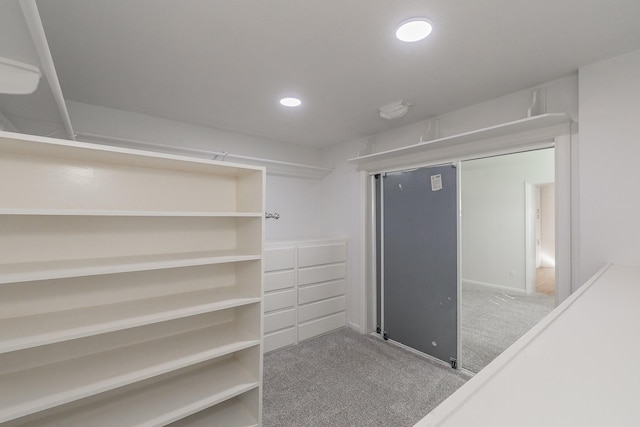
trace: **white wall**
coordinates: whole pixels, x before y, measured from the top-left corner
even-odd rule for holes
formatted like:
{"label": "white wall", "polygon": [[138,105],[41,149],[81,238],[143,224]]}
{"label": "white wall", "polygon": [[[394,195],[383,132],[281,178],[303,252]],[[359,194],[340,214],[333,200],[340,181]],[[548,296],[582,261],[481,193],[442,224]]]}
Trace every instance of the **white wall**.
{"label": "white wall", "polygon": [[70,101],[66,101],[75,132],[79,133],[79,139],[91,140],[91,138],[81,138],[83,132],[151,142],[166,145],[213,151],[225,151],[236,154],[309,164],[321,166],[318,162],[320,157],[320,151],[311,147],[260,138],[157,117]]}
{"label": "white wall", "polygon": [[640,199],[638,187],[640,180],[640,168],[638,164],[640,157],[640,50],[580,68],[579,73],[579,89],[580,127],[579,131],[580,227],[580,274],[582,283],[597,271],[603,264],[610,262],[640,264]]}
{"label": "white wall", "polygon": [[555,267],[555,184],[548,184],[540,186],[541,192],[541,204],[540,202],[541,228],[540,232],[541,238],[541,267]]}
{"label": "white wall", "polygon": [[[83,136],[83,132],[114,137],[150,142],[165,145],[211,151],[226,151],[230,153],[283,161],[323,166],[319,161],[323,158],[318,150],[304,146],[269,140],[146,115],[68,101],[69,110],[74,129],[80,134],[78,139],[90,142],[104,142],[99,139]],[[324,237],[335,237],[323,235],[321,222],[322,208],[318,194],[320,190],[320,180],[267,174],[266,184],[266,211],[282,215],[278,220],[270,219],[266,221],[265,232],[267,241],[291,240]]]}
{"label": "white wall", "polygon": [[525,291],[525,183],[536,184],[554,182],[554,149],[546,149],[537,151],[463,162],[461,173],[462,245],[462,280]]}
{"label": "white wall", "polygon": [[349,239],[348,254],[347,321],[350,326],[356,329],[361,329],[362,302],[361,291],[362,266],[363,266],[361,241],[363,234],[362,214],[364,189],[361,184],[362,175],[356,171],[355,166],[348,164],[347,160],[355,156],[361,147],[361,141],[357,141],[349,143],[337,145],[325,153],[325,163],[334,165],[335,170],[322,180],[322,188],[321,192],[323,235],[340,237]]}
{"label": "white wall", "polygon": [[[46,135],[52,132],[60,131],[60,135],[65,133],[47,78],[43,75],[35,92],[27,95],[16,95],[0,94],[0,113],[5,118],[0,125],[3,129],[38,135]],[[1,0],[0,5],[0,56],[42,68],[34,45],[21,9],[18,0]]]}
{"label": "white wall", "polygon": [[311,239],[326,237],[336,237],[335,234],[323,234],[325,230],[323,216],[324,207],[319,196],[322,181],[317,180],[280,176],[268,174],[266,181],[266,211],[272,213],[279,213],[281,217],[277,220],[273,219],[267,219],[265,225],[266,241],[273,241]]}
{"label": "white wall", "polygon": [[18,0],[4,0],[0,2],[0,56],[35,66],[40,67],[40,63],[21,9]]}
{"label": "white wall", "polygon": [[[546,112],[566,112],[573,121],[578,119],[578,79],[576,74],[567,77],[552,81],[536,87],[516,92],[494,99],[457,110],[429,120],[422,121],[386,132],[375,135],[369,138],[374,152],[382,151],[418,143],[421,136],[427,135],[427,130],[432,121],[430,133],[437,129],[436,134],[431,134],[429,139],[453,135],[525,118],[532,101],[533,89],[540,88],[544,93]],[[362,139],[361,147],[365,146],[367,139]]]}

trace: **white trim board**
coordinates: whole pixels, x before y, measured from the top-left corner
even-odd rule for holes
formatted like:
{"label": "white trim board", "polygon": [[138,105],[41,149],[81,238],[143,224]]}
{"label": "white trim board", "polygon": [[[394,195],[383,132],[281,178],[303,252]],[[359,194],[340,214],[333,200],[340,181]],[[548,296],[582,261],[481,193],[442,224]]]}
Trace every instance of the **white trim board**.
{"label": "white trim board", "polygon": [[[482,425],[503,426],[523,425],[568,426],[601,425],[638,425],[640,417],[634,403],[640,389],[637,379],[640,374],[640,367],[633,363],[625,364],[624,372],[619,375],[610,373],[611,365],[601,363],[611,358],[611,354],[623,354],[630,362],[640,357],[640,341],[636,333],[639,315],[636,305],[640,292],[637,284],[640,277],[640,266],[607,265],[532,329],[418,423],[418,427]],[[572,363],[568,367],[558,363],[558,354]],[[513,385],[517,385],[517,393],[513,392]]]}
{"label": "white trim board", "polygon": [[486,150],[491,149],[494,154],[505,150],[513,150],[516,144],[520,150],[527,150],[529,146],[537,144],[541,140],[555,137],[559,133],[554,130],[559,125],[566,125],[571,121],[565,113],[548,113],[458,134],[440,138],[394,149],[352,158],[347,161],[357,165],[359,170],[383,172],[396,167],[413,167],[421,162],[430,161],[437,161],[441,163],[454,160],[460,160],[468,153],[477,152],[476,145],[481,142]]}
{"label": "white trim board", "polygon": [[462,279],[461,282],[463,285],[465,284],[482,287],[489,288],[500,291],[516,293],[524,295],[526,294],[525,290],[521,289],[508,287],[495,284],[465,279]]}

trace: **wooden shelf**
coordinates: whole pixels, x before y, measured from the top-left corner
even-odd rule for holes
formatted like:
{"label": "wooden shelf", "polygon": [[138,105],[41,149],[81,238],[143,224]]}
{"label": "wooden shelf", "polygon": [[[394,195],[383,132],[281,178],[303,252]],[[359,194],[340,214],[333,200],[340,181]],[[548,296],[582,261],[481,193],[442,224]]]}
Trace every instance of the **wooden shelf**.
{"label": "wooden shelf", "polygon": [[428,141],[422,141],[416,144],[357,157],[348,160],[348,162],[362,166],[398,157],[414,155],[439,148],[457,146],[488,139],[506,136],[517,133],[541,129],[562,124],[569,123],[570,119],[565,113],[548,113],[488,127]]}
{"label": "wooden shelf", "polygon": [[220,404],[212,408],[171,424],[172,427],[210,427],[214,426],[235,427],[258,427],[257,423],[246,408],[238,399],[234,398]]}
{"label": "wooden shelf", "polygon": [[208,217],[215,218],[219,217],[226,218],[261,217],[265,214],[262,212],[220,212],[198,211],[131,211],[87,210],[42,209],[36,209],[4,208],[0,210],[0,215],[20,215],[43,216],[111,216],[134,217]]}
{"label": "wooden shelf", "polygon": [[126,329],[159,322],[256,303],[260,301],[260,295],[244,295],[235,287],[226,287],[165,296],[65,311],[55,312],[0,320],[0,354],[83,337]]}
{"label": "wooden shelf", "polygon": [[0,284],[53,279],[90,276],[97,275],[163,269],[196,266],[255,260],[261,259],[260,255],[247,254],[237,250],[228,251],[214,251],[168,254],[161,254],[90,259],[49,261],[43,262],[31,262],[0,265]]}
{"label": "wooden shelf", "polygon": [[218,363],[185,373],[182,375],[157,382],[90,405],[70,410],[26,425],[23,427],[51,427],[55,426],[76,427],[105,427],[122,426],[135,427],[164,425],[181,419],[258,387],[258,381],[234,359],[228,359]]}
{"label": "wooden shelf", "polygon": [[0,376],[0,388],[12,391],[4,396],[0,405],[0,422],[13,419],[140,381],[172,371],[193,365],[260,344],[260,337],[252,337],[246,332],[229,323],[142,343],[53,364]]}

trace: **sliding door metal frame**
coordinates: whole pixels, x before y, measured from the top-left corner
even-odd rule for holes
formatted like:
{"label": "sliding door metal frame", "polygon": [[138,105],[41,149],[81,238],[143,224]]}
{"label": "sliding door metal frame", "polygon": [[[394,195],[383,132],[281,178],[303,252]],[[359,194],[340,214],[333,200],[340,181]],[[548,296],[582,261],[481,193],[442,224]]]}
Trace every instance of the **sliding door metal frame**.
{"label": "sliding door metal frame", "polygon": [[[554,148],[556,161],[556,183],[561,182],[556,195],[556,210],[562,204],[569,205],[561,207],[560,212],[563,217],[557,219],[556,230],[557,239],[556,246],[557,258],[562,266],[558,268],[558,282],[568,282],[568,289],[559,289],[557,297],[561,303],[571,292],[574,286],[573,281],[577,279],[577,257],[575,248],[579,245],[570,236],[576,225],[571,223],[571,208],[576,202],[577,193],[575,181],[577,159],[574,135],[576,125],[564,125],[558,127],[557,135],[529,139],[525,145],[517,144],[499,149],[485,149],[481,143],[470,153],[449,158],[446,162],[441,159],[403,166],[380,169],[372,169],[365,172],[372,178],[368,181],[372,187],[371,194],[375,196],[374,175],[389,172],[408,170],[420,167],[435,166],[450,163],[455,163],[459,165],[463,161],[546,148]],[[372,213],[369,217],[372,222],[369,228],[371,235],[370,243],[374,246],[376,241],[375,216],[375,197],[372,197],[369,206]],[[368,270],[371,278],[376,278],[376,264],[375,247],[373,247],[370,256],[370,264],[363,272]],[[369,306],[365,300],[363,310],[368,313],[367,318],[375,320],[377,299],[373,298],[375,305]],[[368,284],[374,287],[375,294],[375,279]],[[514,135],[514,140],[520,140],[519,135]]]}
{"label": "sliding door metal frame", "polygon": [[457,368],[459,369],[463,366],[461,362],[462,350],[461,328],[462,286],[462,220],[461,216],[462,210],[462,202],[461,195],[462,191],[461,174],[461,161],[458,161],[453,164],[456,169],[456,199],[457,231],[457,307],[456,311],[457,321]]}
{"label": "sliding door metal frame", "polygon": [[[373,329],[375,333],[376,326],[381,326],[381,319],[378,319],[377,312],[379,303],[378,298],[378,282],[379,278],[377,268],[378,263],[377,248],[378,231],[377,228],[377,191],[375,174],[369,174],[369,199],[370,203],[369,212],[369,232],[370,238],[368,239],[369,245],[369,257],[370,261],[369,270],[369,277],[374,284],[372,293],[373,297],[373,303],[375,307],[371,311],[371,307],[367,307],[369,312],[366,317],[369,319],[369,325],[373,325]],[[370,332],[371,328],[366,332]]]}
{"label": "sliding door metal frame", "polygon": [[384,205],[384,186],[382,182],[383,174],[380,174],[380,200],[379,204],[380,208],[380,234],[379,236],[381,249],[380,254],[380,278],[379,276],[380,283],[380,324],[380,333],[383,338],[385,333],[384,308],[384,293],[385,287],[384,278],[385,274],[384,265]]}

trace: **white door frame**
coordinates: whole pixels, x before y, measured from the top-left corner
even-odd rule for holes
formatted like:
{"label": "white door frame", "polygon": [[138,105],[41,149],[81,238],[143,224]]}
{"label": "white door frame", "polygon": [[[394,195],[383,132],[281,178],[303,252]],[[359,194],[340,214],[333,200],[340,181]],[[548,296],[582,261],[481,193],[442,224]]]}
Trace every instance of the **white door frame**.
{"label": "white door frame", "polygon": [[511,135],[505,138],[488,139],[471,143],[464,147],[457,146],[456,153],[448,156],[434,149],[433,160],[424,160],[416,164],[407,159],[406,165],[393,168],[373,169],[361,172],[361,194],[364,195],[361,213],[363,235],[361,241],[361,252],[365,258],[360,267],[360,315],[360,332],[369,333],[375,330],[376,310],[375,292],[376,260],[372,254],[371,245],[375,245],[375,224],[370,223],[375,216],[375,202],[372,196],[371,179],[367,179],[370,175],[415,167],[431,166],[448,162],[456,162],[497,155],[515,153],[534,149],[554,147],[556,196],[556,304],[563,301],[572,293],[572,273],[576,267],[573,263],[572,248],[577,242],[572,242],[572,205],[576,203],[572,193],[572,176],[572,160],[576,160],[574,141],[572,141],[572,125],[569,123],[545,129]]}
{"label": "white door frame", "polygon": [[524,187],[525,201],[525,290],[527,294],[533,294],[536,290],[536,263],[535,261],[537,240],[536,237],[536,205],[535,201],[537,185],[525,181]]}

